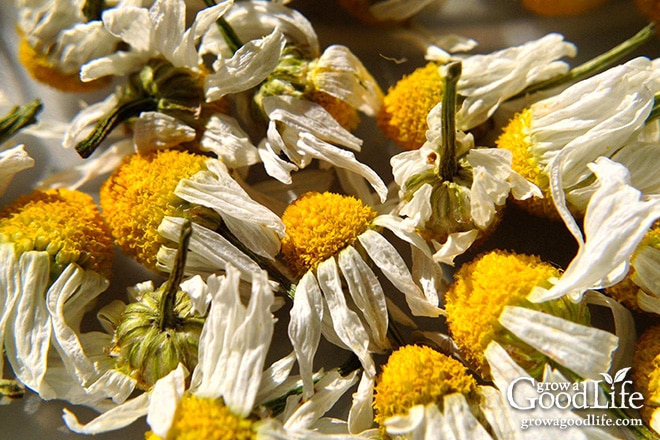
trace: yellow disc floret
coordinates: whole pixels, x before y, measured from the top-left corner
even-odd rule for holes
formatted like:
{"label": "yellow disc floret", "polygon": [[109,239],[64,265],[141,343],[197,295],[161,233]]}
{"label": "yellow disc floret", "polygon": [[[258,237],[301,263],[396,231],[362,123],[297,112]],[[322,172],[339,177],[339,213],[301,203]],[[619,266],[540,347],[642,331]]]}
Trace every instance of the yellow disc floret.
{"label": "yellow disc floret", "polygon": [[[160,440],[197,440],[201,439],[208,440],[251,440],[256,439],[257,435],[253,428],[254,421],[240,417],[232,413],[223,403],[221,399],[209,399],[196,396],[192,394],[185,394],[178,406],[173,423],[166,438]],[[146,440],[155,440],[161,438],[149,431],[146,436]]]}
{"label": "yellow disc floret", "polygon": [[420,148],[426,140],[426,131],[428,130],[427,115],[433,107],[442,101],[444,89],[444,80],[439,71],[439,67],[436,63],[430,62],[425,66],[417,69],[409,75],[405,76],[389,89],[385,97],[377,118],[378,125],[384,134],[405,149],[411,150]]}
{"label": "yellow disc floret", "polygon": [[551,219],[560,219],[550,193],[548,176],[543,171],[532,150],[533,140],[530,134],[532,111],[526,108],[511,119],[496,142],[497,147],[511,151],[513,155],[512,162],[512,169],[520,174],[527,180],[533,183],[541,189],[544,198],[533,197],[525,200],[512,200],[533,215]]}
{"label": "yellow disc floret", "polygon": [[313,269],[323,261],[337,253],[354,242],[360,234],[368,228],[376,213],[373,209],[365,205],[356,198],[327,192],[323,193],[310,192],[302,196],[288,206],[283,215],[282,220],[286,228],[286,235],[282,242],[282,251],[291,270],[297,275],[301,275],[308,270]]}
{"label": "yellow disc floret", "polygon": [[645,330],[635,345],[635,350],[633,355],[632,370],[632,378],[636,391],[640,392],[644,397],[644,405],[640,410],[643,418],[649,424],[654,412],[660,407],[660,325],[656,324]]}
{"label": "yellow disc floret", "polygon": [[21,63],[32,77],[39,82],[48,85],[61,91],[80,93],[96,90],[109,84],[112,79],[109,77],[105,77],[84,83],[80,78],[78,71],[69,73],[61,71],[59,67],[52,62],[47,55],[38,52],[31,46],[21,32],[18,57]]}
{"label": "yellow disc floret", "polygon": [[96,204],[90,196],[81,192],[63,189],[37,191],[20,197],[0,211],[0,242],[13,243],[17,254],[32,250],[49,252],[51,259],[51,274],[56,277],[69,263],[76,263],[86,270],[91,270],[107,277],[111,275],[113,255],[113,244],[110,232],[101,215]]}
{"label": "yellow disc floret", "polygon": [[173,193],[180,179],[188,178],[204,168],[207,157],[176,150],[162,150],[146,155],[130,155],[101,187],[100,194],[100,204],[116,242],[125,252],[150,269],[155,269],[157,253],[163,240],[158,233],[158,227],[165,216],[177,216],[187,204]]}
{"label": "yellow disc floret", "polygon": [[[484,351],[490,342],[495,340],[507,349],[516,345],[512,335],[497,321],[505,306],[512,305],[530,308],[539,308],[525,299],[535,286],[550,288],[550,279],[561,276],[559,270],[537,257],[501,251],[493,251],[481,255],[471,262],[464,264],[457,272],[445,296],[448,326],[450,333],[471,367],[484,376],[488,378],[489,372],[484,355]],[[572,319],[571,310],[564,311],[564,299],[542,303],[541,307],[552,308],[553,314],[565,315]],[[524,354],[533,357],[530,347],[530,351]],[[534,363],[534,359],[529,358],[529,362]]]}
{"label": "yellow disc floret", "polygon": [[444,396],[449,394],[458,393],[468,396],[476,390],[477,384],[464,365],[454,359],[425,346],[410,345],[402,347],[390,355],[387,363],[384,367],[375,387],[374,405],[375,413],[375,421],[381,426],[387,418],[397,415],[405,415],[414,405],[435,403],[442,409]]}

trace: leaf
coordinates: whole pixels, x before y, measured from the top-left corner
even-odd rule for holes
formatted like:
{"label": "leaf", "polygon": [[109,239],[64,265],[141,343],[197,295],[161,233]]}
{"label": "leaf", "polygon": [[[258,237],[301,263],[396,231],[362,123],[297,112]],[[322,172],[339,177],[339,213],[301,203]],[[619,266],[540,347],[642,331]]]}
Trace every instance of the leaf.
{"label": "leaf", "polygon": [[628,367],[621,369],[615,374],[614,381],[609,383],[617,383],[623,381],[631,367]]}
{"label": "leaf", "polygon": [[607,383],[611,385],[614,383],[613,379],[609,374],[605,373],[600,373],[604,378]]}

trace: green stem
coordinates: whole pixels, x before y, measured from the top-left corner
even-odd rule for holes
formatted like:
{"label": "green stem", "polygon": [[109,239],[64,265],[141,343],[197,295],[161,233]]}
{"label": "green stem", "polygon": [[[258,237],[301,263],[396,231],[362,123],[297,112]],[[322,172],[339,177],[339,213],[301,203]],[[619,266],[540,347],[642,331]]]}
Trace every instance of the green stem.
{"label": "green stem", "polygon": [[631,53],[655,37],[655,23],[650,23],[631,38],[625,41],[599,56],[588,61],[570,70],[566,73],[529,86],[518,94],[508,99],[513,100],[538,91],[549,89],[571,82],[580,80],[593,75],[603,70]]}
{"label": "green stem", "polygon": [[99,121],[90,135],[76,145],[75,149],[82,158],[87,158],[93,153],[100,144],[118,125],[131,117],[136,116],[145,111],[155,111],[158,107],[157,101],[151,97],[145,97],[117,105],[112,111]]}
{"label": "green stem", "polygon": [[[232,53],[237,53],[235,52],[244,45],[234,30],[228,22],[223,18],[225,17],[220,17],[216,22],[225,42],[228,46]],[[215,0],[204,0],[205,4],[209,7],[216,5]]]}
{"label": "green stem", "polygon": [[169,328],[173,328],[175,321],[175,317],[174,308],[177,294],[185,272],[185,266],[188,248],[192,232],[192,224],[188,219],[182,224],[179,242],[175,259],[174,265],[164,286],[160,304],[160,315],[159,328],[161,332]]}
{"label": "green stem", "polygon": [[455,120],[457,93],[457,85],[463,67],[459,61],[450,63],[446,66],[445,87],[443,94],[442,109],[442,142],[440,154],[439,173],[445,181],[450,180],[456,173],[458,169],[458,164],[456,156],[456,125]]}
{"label": "green stem", "polygon": [[0,122],[0,144],[4,143],[8,139],[21,129],[37,122],[36,115],[43,109],[43,105],[38,97],[31,102],[21,106],[17,106],[12,109],[9,114],[4,117]]}

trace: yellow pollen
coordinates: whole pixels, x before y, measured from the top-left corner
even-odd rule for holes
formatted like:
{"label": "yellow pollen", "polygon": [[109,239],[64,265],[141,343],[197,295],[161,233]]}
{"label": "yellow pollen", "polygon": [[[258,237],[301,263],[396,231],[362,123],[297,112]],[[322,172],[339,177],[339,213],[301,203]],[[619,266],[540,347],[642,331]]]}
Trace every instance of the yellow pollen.
{"label": "yellow pollen", "polygon": [[100,188],[100,203],[116,243],[129,255],[148,268],[154,269],[156,264],[156,255],[163,241],[158,232],[158,228],[164,216],[175,216],[186,203],[173,193],[180,179],[188,178],[204,168],[207,157],[176,150],[163,150],[147,155],[131,154]]}
{"label": "yellow pollen", "polygon": [[522,201],[514,200],[514,202],[531,214],[550,219],[559,219],[549,188],[549,178],[543,171],[536,159],[532,150],[533,140],[529,134],[532,117],[531,109],[525,109],[511,119],[496,142],[497,147],[513,152],[512,168],[526,179],[539,187],[543,193],[543,198],[533,197]]}
{"label": "yellow pollen", "polygon": [[444,81],[439,72],[439,67],[436,63],[430,62],[426,66],[418,68],[410,74],[402,78],[392,87],[387,92],[377,118],[378,126],[386,136],[394,141],[404,149],[412,150],[420,148],[426,140],[426,131],[428,130],[427,115],[434,106],[443,100]]}
{"label": "yellow pollen", "polygon": [[36,51],[27,41],[22,32],[19,32],[20,40],[18,56],[21,63],[32,77],[39,82],[64,92],[71,92],[75,93],[90,92],[106,86],[110,84],[111,77],[104,77],[88,82],[84,82],[80,79],[78,71],[70,73],[66,73],[60,70],[47,56]]}
{"label": "yellow pollen", "polygon": [[640,312],[644,311],[640,307],[637,301],[637,294],[640,288],[634,281],[636,272],[635,267],[635,256],[641,248],[650,247],[660,251],[660,221],[657,221],[647,233],[640,243],[635,253],[632,258],[632,263],[626,277],[620,282],[613,286],[609,287],[605,290],[608,295],[620,302],[627,307],[631,309]]}
{"label": "yellow pollen", "polygon": [[307,98],[325,108],[342,127],[349,131],[355,130],[358,126],[360,122],[360,117],[358,111],[346,102],[324,92],[317,90],[307,93]]}
{"label": "yellow pollen", "polygon": [[92,270],[106,277],[111,275],[114,247],[110,232],[101,215],[96,204],[90,196],[81,192],[63,189],[37,191],[20,197],[0,211],[0,242],[14,243],[17,254],[32,250],[46,251],[50,254],[52,265],[51,272],[55,277],[70,263],[76,263],[86,270]]}
{"label": "yellow pollen", "polygon": [[649,423],[652,414],[660,405],[660,325],[656,324],[646,329],[638,340],[635,347],[632,364],[632,378],[636,391],[641,392],[644,397],[644,404],[640,411],[645,421]]}
{"label": "yellow pollen", "polygon": [[286,235],[282,242],[282,251],[289,267],[295,274],[302,275],[308,270],[316,268],[321,262],[334,255],[354,242],[360,234],[367,230],[371,221],[378,215],[374,210],[353,197],[326,192],[322,193],[311,192],[303,195],[287,207],[281,218],[286,228]]}
{"label": "yellow pollen", "polygon": [[477,384],[464,365],[454,359],[425,346],[409,345],[402,347],[390,355],[387,363],[384,367],[375,387],[374,405],[375,413],[375,421],[381,426],[386,419],[395,415],[405,415],[414,405],[436,403],[442,409],[444,395],[459,393],[468,396],[476,389]]}
{"label": "yellow pollen", "polygon": [[253,431],[254,420],[245,419],[234,414],[224,405],[221,399],[216,400],[198,397],[192,394],[185,394],[180,402],[175,414],[173,423],[167,437],[163,439],[150,431],[145,434],[145,440],[236,440],[252,440],[257,438],[257,434]]}
{"label": "yellow pollen", "polygon": [[542,262],[539,257],[500,251],[493,251],[481,255],[471,262],[462,265],[455,275],[454,280],[445,295],[448,328],[451,334],[469,364],[481,374],[487,377],[488,369],[484,354],[487,345],[493,340],[498,340],[506,330],[497,322],[505,305],[528,306],[527,296],[535,286],[550,288],[549,279],[560,276],[560,271],[549,264]]}

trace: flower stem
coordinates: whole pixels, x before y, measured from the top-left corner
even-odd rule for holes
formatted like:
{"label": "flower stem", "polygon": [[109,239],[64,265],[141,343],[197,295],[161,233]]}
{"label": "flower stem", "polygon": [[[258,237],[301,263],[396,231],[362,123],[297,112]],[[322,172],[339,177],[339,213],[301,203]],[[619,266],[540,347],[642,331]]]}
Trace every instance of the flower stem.
{"label": "flower stem", "polygon": [[131,117],[136,116],[145,111],[155,111],[158,107],[157,101],[151,97],[145,97],[117,105],[114,109],[101,120],[99,122],[89,136],[76,145],[75,149],[82,158],[87,158],[93,153],[100,144],[118,125]]}
{"label": "flower stem", "polygon": [[440,174],[444,180],[449,180],[455,175],[458,169],[458,165],[456,155],[456,125],[455,120],[457,93],[457,84],[461,74],[462,66],[460,62],[456,61],[445,66],[445,87],[443,95],[442,108],[442,140],[440,156],[439,170]]}
{"label": "flower stem", "polygon": [[550,89],[571,82],[580,80],[593,75],[612,65],[638,48],[655,37],[655,23],[650,23],[631,38],[625,41],[606,52],[570,70],[566,73],[531,85],[518,94],[508,99],[512,100],[541,90]]}
{"label": "flower stem", "polygon": [[[228,22],[223,18],[225,17],[220,17],[216,22],[225,42],[233,54],[241,47],[244,45],[234,30]],[[204,0],[205,4],[209,7],[216,5],[215,0]]]}
{"label": "flower stem", "polygon": [[0,144],[4,143],[8,139],[21,129],[37,122],[36,115],[42,110],[43,104],[38,97],[29,103],[21,106],[14,107],[4,118],[0,120]]}
{"label": "flower stem", "polygon": [[184,276],[187,253],[190,240],[192,233],[192,223],[187,219],[182,225],[175,261],[171,272],[164,286],[160,304],[160,315],[159,328],[161,332],[168,328],[172,328],[175,323],[175,316],[174,309],[176,296],[180,288],[180,284]]}

